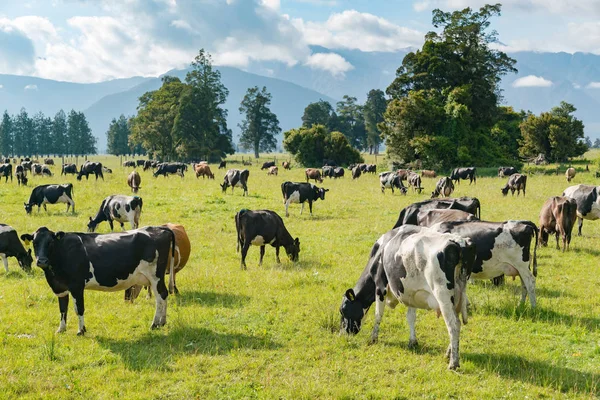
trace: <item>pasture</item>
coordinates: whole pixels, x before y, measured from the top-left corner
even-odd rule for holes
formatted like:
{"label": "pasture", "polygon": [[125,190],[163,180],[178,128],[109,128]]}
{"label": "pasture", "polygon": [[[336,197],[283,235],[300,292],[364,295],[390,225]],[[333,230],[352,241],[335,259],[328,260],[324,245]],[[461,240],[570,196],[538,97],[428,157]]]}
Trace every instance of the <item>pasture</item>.
{"label": "pasture", "polygon": [[[58,303],[37,266],[31,276],[21,271],[14,257],[9,260],[10,273],[0,270],[0,398],[125,398],[129,399],[250,398],[588,398],[600,395],[600,288],[598,274],[600,250],[600,222],[584,221],[583,238],[574,233],[570,252],[563,254],[553,247],[538,249],[537,308],[519,304],[520,281],[509,279],[502,288],[480,281],[467,285],[471,303],[469,323],[461,329],[461,369],[448,372],[444,354],[449,338],[443,319],[431,312],[417,311],[418,348],[409,350],[405,306],[385,310],[377,345],[367,345],[375,311],[370,310],[358,336],[339,335],[339,308],[344,290],[354,286],[364,268],[373,242],[393,226],[403,206],[429,197],[437,179],[423,179],[424,194],[381,194],[377,175],[367,174],[354,181],[348,176],[316,185],[330,189],[324,201],[313,203],[313,218],[297,204],[290,206],[290,217],[286,219],[280,187],[283,180],[304,181],[304,168],[279,169],[279,176],[269,176],[256,165],[249,167],[249,197],[243,197],[240,187],[222,194],[220,185],[224,171],[211,164],[216,180],[196,179],[190,169],[183,180],[176,176],[153,178],[151,172],[143,172],[140,194],[144,202],[140,226],[177,222],[185,226],[193,247],[189,263],[176,277],[180,295],[168,297],[167,326],[150,331],[155,302],[142,295],[132,304],[123,301],[123,293],[85,292],[87,335],[76,337],[77,319],[71,305],[65,334],[55,334],[59,321]],[[116,157],[95,157],[114,170],[101,181],[60,177],[60,166],[53,167],[54,178],[31,177],[28,187],[17,187],[16,181],[0,184],[0,221],[13,226],[19,234],[32,233],[42,225],[56,231],[85,231],[88,217],[95,215],[104,196],[130,193],[125,180],[131,169],[121,167]],[[573,184],[598,182],[592,173],[580,173],[568,185],[563,175],[529,176],[526,198],[500,195],[506,178],[478,178],[475,186],[462,182],[453,195],[479,197],[484,220],[527,219],[537,223],[543,201]],[[276,265],[274,249],[268,245],[263,266],[258,268],[259,248],[253,245],[246,260],[249,269],[241,271],[233,215],[242,208],[278,211],[293,237],[301,238],[300,262],[291,264],[282,248],[281,265]],[[48,205],[48,210],[26,216],[23,205],[35,184],[73,182],[76,214],[65,214],[65,204]],[[109,232],[108,223],[102,223],[96,232]],[[230,162],[228,168],[243,168]]]}

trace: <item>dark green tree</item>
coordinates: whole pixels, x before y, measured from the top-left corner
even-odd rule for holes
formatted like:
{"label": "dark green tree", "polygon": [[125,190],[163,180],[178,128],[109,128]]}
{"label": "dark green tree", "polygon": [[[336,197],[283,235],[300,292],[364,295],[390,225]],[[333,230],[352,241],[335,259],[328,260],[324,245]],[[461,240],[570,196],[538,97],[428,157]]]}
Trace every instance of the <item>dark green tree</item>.
{"label": "dark green tree", "polygon": [[[527,115],[524,111],[516,112],[512,107],[500,106],[498,110],[497,120],[491,130],[491,137],[500,153],[497,158],[499,159],[499,164],[517,166],[520,164],[519,157],[519,152],[520,142],[522,138],[520,126]],[[504,157],[504,162],[500,161]]]}
{"label": "dark green tree", "polygon": [[5,109],[2,119],[0,123],[0,153],[5,156],[10,156],[14,155],[14,127],[13,120]]}
{"label": "dark green tree", "polygon": [[51,139],[51,148],[50,153],[55,154],[61,156],[67,154],[69,146],[67,134],[68,129],[67,122],[67,117],[64,111],[60,110],[55,116],[52,124]]}
{"label": "dark green tree", "polygon": [[92,133],[85,116],[82,112],[77,112],[72,109],[68,116],[67,122],[68,126],[67,133],[69,145],[68,153],[75,155],[97,154],[96,143],[96,139]]}
{"label": "dark green tree", "polygon": [[29,116],[25,108],[21,108],[20,112],[14,119],[14,147],[16,155],[25,156],[31,156],[35,154],[33,152],[34,148],[34,132],[32,119]]}
{"label": "dark green tree", "polygon": [[51,135],[52,131],[52,119],[46,116],[41,112],[39,112],[33,116],[33,126],[35,134],[34,135],[36,139],[35,143],[37,148],[33,152],[34,154],[43,155],[51,155],[52,139]]}
{"label": "dark green tree", "polygon": [[311,103],[305,108],[302,118],[302,126],[309,128],[313,125],[322,125],[326,127],[331,131],[338,129],[338,117],[330,103],[321,99],[317,102]]}
{"label": "dark green tree", "polygon": [[264,86],[261,91],[258,87],[248,89],[242,101],[239,109],[240,113],[245,114],[245,118],[239,126],[241,129],[240,144],[242,148],[254,150],[255,159],[259,157],[259,151],[270,152],[276,148],[276,137],[281,131],[277,117],[269,108],[272,97]]}
{"label": "dark green tree", "polygon": [[363,149],[366,147],[367,139],[365,124],[362,107],[357,102],[357,98],[352,96],[344,95],[343,100],[337,103],[338,126],[341,132],[345,135],[352,146],[358,149]]}
{"label": "dark green tree", "polygon": [[368,93],[366,102],[363,107],[363,112],[365,124],[366,136],[366,143],[370,154],[378,154],[381,141],[382,141],[381,132],[378,126],[384,119],[384,114],[387,107],[387,103],[384,92],[378,89],[373,89]]}
{"label": "dark green tree", "polygon": [[113,118],[106,133],[107,137],[107,153],[119,156],[120,155],[128,154],[132,153],[128,142],[130,134],[129,122],[122,113],[119,118],[120,119]]}

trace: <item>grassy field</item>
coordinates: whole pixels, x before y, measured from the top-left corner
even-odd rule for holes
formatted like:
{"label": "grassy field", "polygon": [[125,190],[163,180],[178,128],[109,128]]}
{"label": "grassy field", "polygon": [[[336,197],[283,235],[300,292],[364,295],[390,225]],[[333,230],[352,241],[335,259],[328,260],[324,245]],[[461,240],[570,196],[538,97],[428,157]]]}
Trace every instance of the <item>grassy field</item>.
{"label": "grassy field", "polygon": [[[330,189],[324,202],[316,201],[312,218],[297,205],[290,206],[290,218],[283,218],[290,233],[301,240],[300,263],[289,263],[283,251],[282,264],[276,265],[274,250],[268,246],[263,267],[258,267],[259,248],[251,247],[247,260],[248,270],[242,271],[236,249],[234,214],[241,208],[274,210],[284,216],[280,185],[284,180],[303,181],[303,168],[281,171],[278,177],[268,176],[255,165],[250,167],[249,197],[242,197],[241,189],[221,193],[222,171],[215,171],[217,180],[198,180],[192,175],[154,179],[150,172],[142,172],[143,226],[175,222],[185,225],[192,243],[192,258],[177,280],[181,295],[168,297],[167,326],[154,332],[149,329],[154,311],[154,301],[140,297],[134,304],[124,303],[122,293],[86,292],[86,337],[76,337],[77,322],[71,306],[66,334],[55,334],[59,321],[58,305],[39,268],[27,276],[11,258],[9,274],[0,269],[0,398],[38,399],[43,398],[129,399],[318,398],[588,398],[600,395],[600,287],[597,273],[600,250],[600,222],[584,222],[583,237],[574,236],[570,252],[564,254],[551,247],[538,250],[537,309],[519,305],[520,285],[518,279],[498,288],[481,281],[467,286],[472,305],[470,320],[461,332],[461,368],[456,372],[448,371],[444,353],[449,339],[443,320],[431,312],[419,311],[417,325],[420,347],[409,350],[404,306],[385,312],[377,345],[367,345],[375,311],[370,311],[360,333],[353,337],[338,334],[339,308],[344,291],[355,284],[365,265],[373,242],[393,226],[402,207],[429,196],[410,193],[404,196],[380,193],[377,175],[326,181],[322,186]],[[97,157],[115,171],[103,181],[59,177],[31,179],[27,189],[0,182],[0,221],[14,226],[20,235],[45,225],[53,230],[84,231],[89,216],[93,216],[106,195],[129,192],[125,182],[129,169],[121,168],[117,158]],[[563,176],[530,176],[526,197],[502,197],[500,191],[506,179],[479,178],[476,185],[460,184],[455,194],[479,197],[485,220],[530,219],[537,224],[540,207],[549,196],[561,194],[568,185]],[[48,206],[49,210],[26,216],[23,206],[35,184],[73,182],[76,214],[66,214],[64,204]],[[577,175],[573,184],[598,182],[591,173]],[[424,179],[425,193],[432,193],[434,179]],[[98,232],[109,232],[108,224],[101,224]]]}

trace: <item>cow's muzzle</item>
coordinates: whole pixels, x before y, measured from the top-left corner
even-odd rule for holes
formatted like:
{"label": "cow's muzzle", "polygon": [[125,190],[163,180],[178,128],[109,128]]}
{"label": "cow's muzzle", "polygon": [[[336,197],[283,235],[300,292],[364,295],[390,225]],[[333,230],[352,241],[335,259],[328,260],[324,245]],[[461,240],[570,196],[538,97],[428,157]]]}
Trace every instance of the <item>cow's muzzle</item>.
{"label": "cow's muzzle", "polygon": [[38,267],[42,268],[47,267],[49,262],[48,258],[44,257],[38,257],[36,263]]}

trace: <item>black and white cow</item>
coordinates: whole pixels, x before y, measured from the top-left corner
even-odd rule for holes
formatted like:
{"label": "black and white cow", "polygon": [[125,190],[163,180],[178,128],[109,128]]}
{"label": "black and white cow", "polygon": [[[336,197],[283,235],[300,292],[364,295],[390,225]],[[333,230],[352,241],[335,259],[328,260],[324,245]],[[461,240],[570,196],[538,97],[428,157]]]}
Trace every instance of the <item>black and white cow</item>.
{"label": "black and white cow", "polygon": [[451,175],[451,179],[456,182],[460,183],[461,178],[462,179],[464,180],[468,179],[470,180],[470,184],[474,182],[476,183],[476,168],[474,167],[470,167],[466,168],[455,168],[452,173]]}
{"label": "black and white cow", "polygon": [[151,329],[163,326],[166,322],[167,299],[168,293],[165,283],[165,273],[169,265],[173,268],[175,237],[171,230],[164,227],[146,227],[136,230],[119,233],[97,234],[54,232],[44,227],[39,228],[33,235],[25,234],[20,237],[26,243],[32,241],[35,253],[37,266],[41,268],[52,291],[57,295],[60,309],[60,324],[57,332],[65,332],[69,299],[71,293],[79,320],[78,336],[86,332],[84,321],[84,289],[112,292],[125,290],[134,285],[150,286],[156,300],[156,310]]}
{"label": "black and white cow", "polygon": [[77,166],[75,164],[69,163],[65,163],[67,164],[63,164],[61,172],[61,177],[62,175],[73,174],[78,174]]}
{"label": "black and white cow", "polygon": [[247,183],[249,175],[249,170],[245,169],[244,170],[234,169],[229,169],[225,175],[223,183],[222,182],[221,186],[224,193],[230,185],[232,188],[232,195],[233,193],[234,187],[240,187],[244,189],[243,195],[248,195]]}
{"label": "black and white cow", "polygon": [[452,179],[448,177],[441,177],[436,184],[435,190],[432,192],[431,199],[436,198],[440,196],[445,197],[449,197],[453,192],[455,188]]}
{"label": "black and white cow", "polygon": [[415,191],[420,194],[423,189],[421,185],[422,181],[421,182],[421,177],[417,173],[411,172],[408,176],[407,181],[409,186],[412,187],[413,191]]}
{"label": "black and white cow", "polygon": [[171,174],[180,175],[183,179],[184,175],[184,171],[186,170],[187,166],[182,163],[162,163],[157,165],[157,169],[152,176],[157,177],[162,174],[165,178],[166,177]]}
{"label": "black and white cow", "polygon": [[244,209],[236,214],[235,219],[237,234],[237,252],[241,248],[241,268],[246,269],[245,259],[250,245],[260,246],[260,257],[259,266],[262,266],[266,243],[276,248],[276,261],[280,264],[279,251],[279,247],[284,247],[289,258],[294,262],[298,260],[300,249],[300,243],[298,238],[293,238],[286,228],[280,216],[273,211],[267,210],[257,210],[255,211]]}
{"label": "black and white cow", "polygon": [[522,189],[524,195],[525,197],[526,191],[527,176],[517,173],[510,176],[508,181],[506,185],[500,190],[505,197],[510,189],[512,195],[514,195],[514,192],[517,191],[517,197]]}
{"label": "black and white cow", "polygon": [[68,212],[70,207],[72,207],[72,212],[75,213],[75,203],[72,197],[73,185],[69,183],[70,184],[48,184],[35,187],[32,191],[28,203],[24,203],[25,209],[27,214],[30,214],[34,205],[38,205],[38,212],[40,211],[40,207],[43,205],[45,211],[47,211],[46,204],[66,203],[67,207],[66,211]]}
{"label": "black and white cow", "polygon": [[102,163],[98,162],[94,162],[86,161],[81,167],[76,180],[82,181],[81,180],[84,175],[88,180],[90,174],[94,174],[97,180],[100,176],[104,181]]}
{"label": "black and white cow", "polygon": [[40,176],[38,175],[51,177],[52,176],[52,172],[50,170],[48,166],[39,164],[34,162],[31,166],[32,177],[33,176]]}
{"label": "black and white cow", "polygon": [[22,165],[17,165],[15,168],[15,177],[16,175],[18,181],[18,185],[27,185],[28,180],[27,177],[27,172]]}
{"label": "black and white cow", "polygon": [[[522,290],[521,302],[524,303],[528,294],[532,307],[536,307],[535,280],[537,273],[537,261],[536,254],[538,239],[538,228],[532,221],[509,221],[503,222],[469,221],[462,220],[460,221],[443,222],[430,227],[442,233],[453,233],[471,239],[477,250],[477,257],[471,275],[473,279],[494,279],[503,275],[521,278]],[[532,240],[535,240],[533,244],[533,259],[531,263],[530,253]],[[530,269],[530,264],[532,264],[533,275]]]}
{"label": "black and white cow", "polygon": [[26,251],[23,246],[14,228],[5,224],[0,224],[0,256],[2,259],[6,272],[9,273],[8,262],[8,257],[15,257],[23,270],[27,272],[31,271],[31,265],[33,260],[31,254],[31,250]]}
{"label": "black and white cow", "polygon": [[128,221],[131,225],[131,229],[137,229],[139,225],[139,220],[143,204],[142,198],[137,196],[112,195],[105,198],[102,202],[99,210],[97,214],[93,219],[90,216],[88,226],[88,232],[94,232],[98,224],[104,221],[108,221],[112,232],[114,230],[113,221],[116,221],[120,223],[122,229],[124,230],[124,223]]}
{"label": "black and white cow", "polygon": [[515,167],[499,167],[498,170],[498,177],[508,177],[519,172],[517,170]]}
{"label": "black and white cow", "polygon": [[334,170],[334,178],[339,178],[344,177],[345,172],[344,168],[340,167],[335,167]]}
{"label": "black and white cow", "polygon": [[28,159],[24,160],[26,161],[21,161],[21,165],[22,165],[24,169],[31,172],[31,169],[32,161],[31,161]]}
{"label": "black and white cow", "polygon": [[138,167],[140,166],[142,167],[146,164],[144,163],[148,160],[141,159],[137,159],[139,160],[136,160],[136,166],[138,166]]}
{"label": "black and white cow", "polygon": [[304,202],[308,202],[309,204],[310,215],[312,216],[312,203],[319,199],[324,200],[325,198],[325,193],[329,191],[329,189],[319,188],[313,184],[307,183],[296,183],[288,181],[282,183],[281,187],[286,211],[286,217],[289,217],[288,206],[292,203],[301,203],[301,215],[303,211]]}
{"label": "black and white cow", "polygon": [[475,248],[469,240],[453,234],[443,234],[424,227],[404,226],[386,233],[378,240],[371,251],[370,259],[357,284],[346,292],[340,308],[341,318],[341,331],[353,334],[360,332],[363,318],[373,302],[376,302],[375,321],[370,341],[374,343],[378,341],[379,328],[386,304],[393,309],[400,302],[408,307],[407,318],[410,331],[409,346],[414,347],[417,343],[415,327],[416,319],[416,309],[434,310],[443,316],[451,340],[446,354],[449,358],[448,368],[455,369],[459,367],[459,359],[460,313],[465,324],[467,323],[467,305],[466,286],[475,258]]}
{"label": "black and white cow", "polygon": [[5,183],[7,183],[9,176],[10,178],[12,183],[13,178],[12,173],[13,169],[12,168],[12,164],[8,163],[6,163],[0,165],[0,180],[2,176],[6,178]]}
{"label": "black and white cow", "polygon": [[137,164],[136,161],[133,160],[123,161],[123,167],[131,167],[136,168]]}
{"label": "black and white cow", "polygon": [[325,178],[325,177],[334,178],[335,176],[335,167],[329,166],[323,166],[322,169],[322,177]]}
{"label": "black and white cow", "polygon": [[273,161],[268,161],[270,162],[264,162],[262,165],[261,170],[268,169],[271,167],[276,165],[277,164]]}
{"label": "black and white cow", "polygon": [[463,220],[479,220],[476,216],[468,212],[455,209],[431,209],[427,210],[423,210],[419,211],[417,219],[419,226],[430,227],[435,224],[442,222],[454,221]]}
{"label": "black and white cow", "polygon": [[351,169],[352,175],[352,180],[357,179],[361,176],[362,172],[361,165],[356,165]]}
{"label": "black and white cow", "polygon": [[400,212],[399,217],[393,228],[396,228],[402,225],[418,225],[418,215],[420,211],[434,209],[452,209],[464,211],[474,215],[479,218],[481,218],[481,206],[478,198],[462,197],[461,198],[431,199],[414,203],[406,207]]}
{"label": "black and white cow", "polygon": [[397,188],[404,196],[407,192],[407,188],[403,184],[400,178],[396,173],[392,171],[384,172],[379,174],[379,177],[381,188],[382,193],[385,193],[385,189],[387,188],[391,189],[392,193],[394,193],[394,188]]}
{"label": "black and white cow", "polygon": [[600,187],[588,185],[580,184],[579,185],[571,186],[564,190],[562,196],[570,197],[576,201],[577,205],[578,236],[582,236],[582,230],[583,220],[596,220],[600,218],[600,195],[599,197]]}

